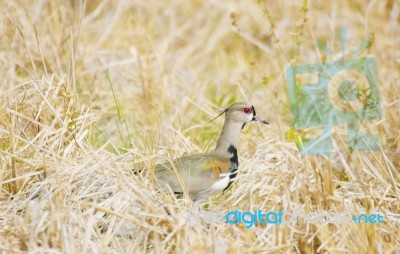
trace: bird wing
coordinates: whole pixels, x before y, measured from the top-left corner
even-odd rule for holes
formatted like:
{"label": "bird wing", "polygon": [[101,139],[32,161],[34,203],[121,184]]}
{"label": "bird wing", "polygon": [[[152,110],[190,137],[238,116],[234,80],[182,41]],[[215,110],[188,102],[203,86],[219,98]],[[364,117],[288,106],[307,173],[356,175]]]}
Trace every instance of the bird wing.
{"label": "bird wing", "polygon": [[168,184],[171,189],[175,192],[182,192],[181,180],[186,186],[187,190],[191,193],[195,193],[207,190],[224,177],[229,176],[229,174],[235,171],[237,167],[236,163],[232,162],[231,159],[211,154],[198,154],[179,158],[170,163],[165,163],[156,165],[155,170],[155,174],[158,181],[164,184]]}

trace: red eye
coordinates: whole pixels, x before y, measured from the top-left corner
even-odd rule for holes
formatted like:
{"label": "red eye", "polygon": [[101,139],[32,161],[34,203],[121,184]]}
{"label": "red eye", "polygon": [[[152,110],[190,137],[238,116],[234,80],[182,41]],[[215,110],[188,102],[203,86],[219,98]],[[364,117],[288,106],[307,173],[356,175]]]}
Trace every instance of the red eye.
{"label": "red eye", "polygon": [[243,111],[245,114],[250,114],[252,111],[252,109],[250,108],[244,108]]}

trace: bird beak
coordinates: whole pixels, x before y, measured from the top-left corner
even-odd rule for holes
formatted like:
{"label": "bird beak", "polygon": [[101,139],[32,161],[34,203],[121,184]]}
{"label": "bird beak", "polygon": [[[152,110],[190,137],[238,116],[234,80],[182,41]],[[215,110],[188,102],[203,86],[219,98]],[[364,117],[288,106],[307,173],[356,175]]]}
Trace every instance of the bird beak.
{"label": "bird beak", "polygon": [[252,120],[253,121],[258,121],[264,124],[268,124],[270,123],[266,120],[257,115],[255,115]]}
{"label": "bird beak", "polygon": [[253,112],[253,116],[252,121],[258,121],[264,124],[268,124],[270,123],[266,120],[258,116],[256,113],[254,106],[252,106]]}

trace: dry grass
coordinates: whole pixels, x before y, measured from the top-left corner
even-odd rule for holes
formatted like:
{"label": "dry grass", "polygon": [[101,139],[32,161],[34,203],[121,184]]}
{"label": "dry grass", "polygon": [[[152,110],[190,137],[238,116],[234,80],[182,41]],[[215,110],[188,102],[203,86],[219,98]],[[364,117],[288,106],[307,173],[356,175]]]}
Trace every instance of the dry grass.
{"label": "dry grass", "polygon": [[[369,1],[284,1],[278,2],[194,0],[144,1],[46,1],[5,1],[1,2],[0,31],[0,82],[1,86],[0,117],[0,247],[3,253],[143,253],[147,252],[232,253],[252,252],[275,253],[394,253],[400,251],[400,117],[400,4],[397,0]],[[369,35],[374,38],[374,44],[359,56],[373,55],[377,62],[381,99],[384,116],[370,128],[380,134],[383,146],[380,152],[348,152],[340,137],[336,141],[336,151],[329,157],[300,157],[294,143],[286,140],[286,134],[290,128],[290,115],[284,71],[288,65],[315,63],[334,59],[317,49],[315,41],[323,38],[333,50],[339,50],[338,27],[349,27],[348,48],[354,48]],[[383,225],[331,224],[259,225],[250,229],[242,225],[216,224],[195,226],[185,221],[191,201],[156,192],[150,169],[136,176],[130,169],[144,166],[149,169],[157,162],[187,153],[205,151],[213,147],[223,120],[206,124],[218,111],[232,102],[246,100],[254,104],[259,114],[269,118],[271,126],[248,125],[242,136],[239,150],[241,165],[237,183],[227,193],[204,202],[209,211],[288,210],[349,212],[353,214],[381,212],[386,216]]]}

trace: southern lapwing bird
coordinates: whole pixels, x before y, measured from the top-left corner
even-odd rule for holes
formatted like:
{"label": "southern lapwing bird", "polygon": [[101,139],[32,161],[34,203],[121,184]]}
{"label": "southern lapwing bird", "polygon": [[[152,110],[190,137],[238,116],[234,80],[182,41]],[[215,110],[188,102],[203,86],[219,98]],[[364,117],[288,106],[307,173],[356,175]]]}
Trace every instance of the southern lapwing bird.
{"label": "southern lapwing bird", "polygon": [[172,190],[176,194],[183,193],[182,184],[193,200],[198,201],[208,196],[220,193],[228,188],[237,174],[238,164],[237,146],[240,134],[246,123],[253,121],[258,121],[265,124],[269,123],[257,115],[253,106],[247,103],[241,102],[232,104],[219,115],[225,114],[225,122],[215,149],[209,153],[198,154],[182,157],[168,163],[159,164],[155,166],[155,177],[162,187]]}

